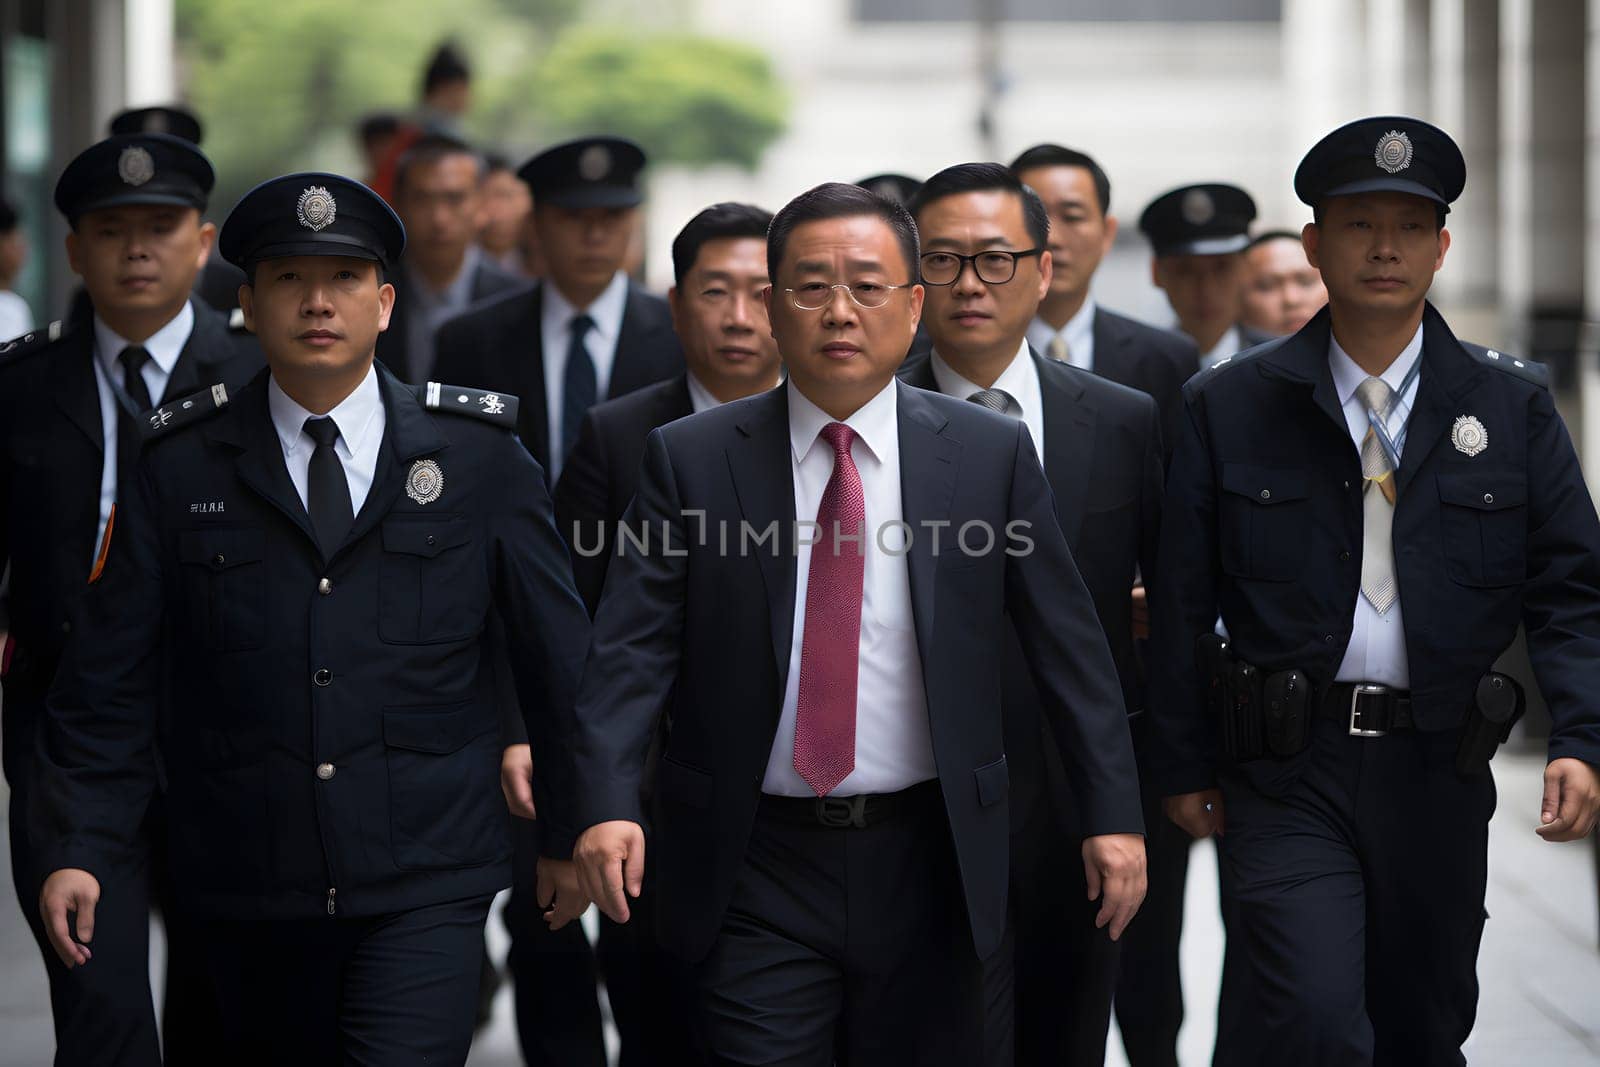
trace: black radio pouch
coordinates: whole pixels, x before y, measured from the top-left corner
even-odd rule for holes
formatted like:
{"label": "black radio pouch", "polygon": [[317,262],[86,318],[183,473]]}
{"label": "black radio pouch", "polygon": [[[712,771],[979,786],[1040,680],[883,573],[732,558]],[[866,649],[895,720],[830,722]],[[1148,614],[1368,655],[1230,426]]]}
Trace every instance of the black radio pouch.
{"label": "black radio pouch", "polygon": [[1262,677],[1256,667],[1243,662],[1235,662],[1229,678],[1227,706],[1223,718],[1225,752],[1236,763],[1261,758],[1265,753],[1263,730],[1262,697]]}
{"label": "black radio pouch", "polygon": [[1477,686],[1473,703],[1464,721],[1456,758],[1456,771],[1463,776],[1485,773],[1499,745],[1506,741],[1513,726],[1525,711],[1525,695],[1519,683],[1509,676],[1491,671],[1483,677]]}
{"label": "black radio pouch", "polygon": [[1302,752],[1309,742],[1311,721],[1310,706],[1311,687],[1303,674],[1296,669],[1273,674],[1267,677],[1263,685],[1263,700],[1266,745],[1273,756],[1287,758]]}

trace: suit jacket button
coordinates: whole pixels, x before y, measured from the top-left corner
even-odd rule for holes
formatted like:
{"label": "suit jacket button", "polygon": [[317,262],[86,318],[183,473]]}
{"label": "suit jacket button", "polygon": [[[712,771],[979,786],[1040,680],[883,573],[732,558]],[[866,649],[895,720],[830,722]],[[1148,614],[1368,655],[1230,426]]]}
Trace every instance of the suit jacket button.
{"label": "suit jacket button", "polygon": [[1340,561],[1349,561],[1351,557],[1349,550],[1340,551],[1339,557]]}
{"label": "suit jacket button", "polygon": [[1482,499],[1485,504],[1494,504],[1494,495],[1491,493],[1485,493]]}
{"label": "suit jacket button", "polygon": [[313,677],[314,683],[318,686],[325,687],[331,685],[332,673],[329,669],[324,668],[316,671]]}
{"label": "suit jacket button", "polygon": [[332,779],[336,772],[336,767],[331,763],[325,762],[318,765],[315,772],[318,779],[322,781],[327,781]]}
{"label": "suit jacket button", "polygon": [[1271,499],[1271,494],[1269,489],[1262,489],[1259,494],[1260,498],[1265,501]]}
{"label": "suit jacket button", "polygon": [[332,585],[331,580],[325,577],[319,580],[317,587],[318,593],[324,596],[330,595],[332,590]]}
{"label": "suit jacket button", "polygon": [[219,553],[214,556],[212,561],[214,565],[220,566],[226,563],[225,555]]}
{"label": "suit jacket button", "polygon": [[1335,639],[1334,635],[1330,634],[1324,635],[1324,640],[1325,644],[1332,644]]}
{"label": "suit jacket button", "polygon": [[430,534],[425,537],[425,545],[432,546],[436,544],[436,537]]}

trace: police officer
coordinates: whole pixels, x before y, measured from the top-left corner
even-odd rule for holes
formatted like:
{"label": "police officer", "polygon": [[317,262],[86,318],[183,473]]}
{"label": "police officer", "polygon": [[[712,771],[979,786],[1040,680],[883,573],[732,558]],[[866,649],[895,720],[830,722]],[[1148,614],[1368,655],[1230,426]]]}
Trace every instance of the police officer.
{"label": "police officer", "polygon": [[[494,666],[482,636],[491,611],[504,621],[522,714],[536,751],[555,746],[549,709],[572,699],[589,629],[539,471],[514,438],[515,398],[445,386],[406,387],[373,363],[374,340],[391,318],[393,291],[382,279],[404,248],[400,220],[370,189],[332,174],[291,174],[249,192],[224,225],[220,249],[251,278],[242,305],[270,366],[235,396],[219,387],[162,405],[147,417],[153,439],[51,697],[44,767],[49,801],[35,825],[48,878],[39,901],[55,950],[69,967],[102,967],[96,908],[145,802],[163,781],[179,907],[199,920],[227,1034],[216,1060],[249,1063],[463,1063],[471,1039],[485,915],[492,895],[510,881],[510,840],[498,774],[500,743]],[[554,923],[586,908],[566,865],[554,865]],[[538,783],[540,811],[556,821],[562,791],[545,774]]]}
{"label": "police officer", "polygon": [[[148,975],[147,919],[152,857],[158,900],[165,890],[157,846],[128,847],[107,878],[116,885],[118,920],[107,941],[114,963],[94,973],[68,974],[48,949],[35,903],[46,872],[27,840],[28,809],[37,796],[32,754],[48,688],[70,634],[78,602],[92,574],[139,447],[138,421],[155,404],[214,386],[240,386],[261,368],[260,350],[249,335],[230,328],[228,317],[190,296],[194,279],[216,233],[202,217],[215,176],[210,163],[190,142],[153,134],[112,137],[87,149],[66,166],[55,189],[55,203],[72,227],[66,242],[69,261],[84,283],[83,313],[0,347],[0,570],[10,567],[9,591],[0,605],[0,638],[9,633],[3,700],[4,772],[10,787],[10,843],[13,881],[46,962],[59,1056],[70,1064],[105,1062],[108,1049],[122,1049],[123,1062],[159,1062]],[[180,917],[169,914],[165,1046],[169,1064],[206,1057],[210,994]]]}
{"label": "police officer", "polygon": [[[1297,168],[1295,191],[1315,212],[1302,237],[1329,290],[1329,306],[1297,333],[1202,373],[1186,387],[1187,421],[1171,467],[1155,613],[1150,709],[1161,720],[1159,773],[1170,816],[1196,836],[1222,831],[1222,861],[1233,877],[1265,1043],[1276,1062],[1302,1064],[1458,1064],[1477,1009],[1475,963],[1484,921],[1487,825],[1496,800],[1488,760],[1518,711],[1516,685],[1490,668],[1524,622],[1535,673],[1554,717],[1539,835],[1569,841],[1591,832],[1600,802],[1600,712],[1592,699],[1600,678],[1600,526],[1567,430],[1534,368],[1510,356],[1458,341],[1425,296],[1451,245],[1442,221],[1466,181],[1462,153],[1443,131],[1410,117],[1374,117],[1343,126],[1316,144]],[[1210,635],[1219,614],[1229,637],[1226,647]]]}
{"label": "police officer", "polygon": [[1178,328],[1195,342],[1200,352],[1201,370],[1246,348],[1270,339],[1270,335],[1241,324],[1247,267],[1244,253],[1249,244],[1248,227],[1256,215],[1256,204],[1245,191],[1233,185],[1208,183],[1178,187],[1153,200],[1141,215],[1138,226],[1152,245],[1152,282],[1165,293],[1177,320]]}

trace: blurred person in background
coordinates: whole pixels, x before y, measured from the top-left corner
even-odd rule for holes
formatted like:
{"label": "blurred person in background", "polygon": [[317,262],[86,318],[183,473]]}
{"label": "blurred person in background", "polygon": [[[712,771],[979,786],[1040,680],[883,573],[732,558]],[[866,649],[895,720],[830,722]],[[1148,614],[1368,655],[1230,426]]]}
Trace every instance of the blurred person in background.
{"label": "blurred person in background", "polygon": [[426,135],[435,134],[461,139],[463,135],[463,119],[471,104],[471,71],[464,56],[452,41],[444,41],[435,48],[423,71],[418,109],[413,116],[401,122],[372,170],[369,186],[393,206],[394,202],[396,165],[413,144]]}
{"label": "blurred person in background", "polygon": [[1298,332],[1327,301],[1327,293],[1319,271],[1308,262],[1300,234],[1285,230],[1273,230],[1257,235],[1245,249],[1247,272],[1242,321],[1243,325],[1271,336],[1283,336]]}
{"label": "blurred person in background", "polygon": [[362,118],[357,127],[357,138],[365,165],[363,182],[370,186],[374,185],[378,173],[389,158],[397,137],[401,134],[401,122],[398,116],[389,112],[375,112]]}
{"label": "blurred person in background", "polygon": [[33,329],[33,315],[25,300],[14,290],[28,254],[27,240],[18,214],[9,202],[0,198],[0,341],[22,336]]}
{"label": "blurred person in background", "polygon": [[492,154],[485,156],[485,173],[482,183],[482,222],[477,240],[486,256],[506,272],[526,277],[535,277],[526,254],[525,240],[532,209],[531,192],[505,157]]}

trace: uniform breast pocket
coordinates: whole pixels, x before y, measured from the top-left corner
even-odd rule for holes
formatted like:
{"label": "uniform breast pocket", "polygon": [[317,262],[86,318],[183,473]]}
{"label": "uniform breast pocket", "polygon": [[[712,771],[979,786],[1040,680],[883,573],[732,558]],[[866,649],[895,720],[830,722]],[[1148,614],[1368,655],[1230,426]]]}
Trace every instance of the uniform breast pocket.
{"label": "uniform breast pocket", "polygon": [[1526,578],[1527,512],[1526,476],[1519,471],[1480,471],[1442,472],[1436,476],[1440,503],[1441,538],[1447,573],[1452,580],[1468,586],[1494,587],[1518,584]]}
{"label": "uniform breast pocket", "polygon": [[178,553],[188,614],[187,627],[209,650],[223,652],[247,651],[262,646],[265,629],[265,593],[264,532],[258,529],[221,528],[186,531],[179,534]]}
{"label": "uniform breast pocket", "polygon": [[383,554],[381,569],[379,633],[382,641],[399,644],[421,644],[460,641],[476,635],[482,627],[488,590],[470,521],[457,515],[418,519],[393,518],[382,525]]}
{"label": "uniform breast pocket", "polygon": [[1219,546],[1223,571],[1238,578],[1286,582],[1296,576],[1305,557],[1306,541],[1311,532],[1307,479],[1304,470],[1226,463],[1222,465],[1219,507]]}

